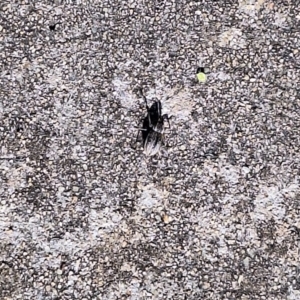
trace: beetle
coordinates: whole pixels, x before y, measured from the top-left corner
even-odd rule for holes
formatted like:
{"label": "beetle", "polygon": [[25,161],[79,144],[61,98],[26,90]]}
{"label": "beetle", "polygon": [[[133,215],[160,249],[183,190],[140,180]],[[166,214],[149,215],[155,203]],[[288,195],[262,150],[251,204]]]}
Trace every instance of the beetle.
{"label": "beetle", "polygon": [[[160,100],[156,100],[149,108],[147,100],[140,88],[140,92],[146,104],[147,114],[143,120],[143,124],[142,129],[138,129],[142,132],[143,146],[145,154],[148,156],[153,156],[160,152],[161,146],[164,145],[164,121],[167,120],[170,128],[169,119],[172,119],[166,114],[162,114],[162,105]],[[138,133],[137,139],[138,141],[139,131]]]}

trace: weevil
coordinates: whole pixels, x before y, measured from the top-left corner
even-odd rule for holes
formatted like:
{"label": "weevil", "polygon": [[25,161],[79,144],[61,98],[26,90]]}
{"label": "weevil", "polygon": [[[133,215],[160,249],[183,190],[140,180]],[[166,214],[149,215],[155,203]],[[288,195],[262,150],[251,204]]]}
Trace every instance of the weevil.
{"label": "weevil", "polygon": [[[146,104],[147,111],[147,115],[143,120],[143,127],[138,131],[142,131],[143,146],[145,154],[148,156],[153,156],[160,152],[162,145],[164,145],[164,121],[167,120],[170,128],[169,119],[172,119],[166,114],[162,115],[162,106],[161,101],[157,100],[149,107],[146,98],[143,93],[141,89],[140,90],[141,94]],[[137,141],[139,134],[138,132]]]}

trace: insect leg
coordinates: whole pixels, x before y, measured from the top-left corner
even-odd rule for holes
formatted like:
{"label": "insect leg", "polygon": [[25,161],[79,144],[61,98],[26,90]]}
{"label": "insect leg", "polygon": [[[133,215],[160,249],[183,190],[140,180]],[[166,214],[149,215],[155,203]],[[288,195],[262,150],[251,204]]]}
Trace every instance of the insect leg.
{"label": "insect leg", "polygon": [[139,89],[141,95],[144,100],[146,105],[147,111],[149,111],[149,107],[147,101],[147,100],[143,92],[142,88]]}
{"label": "insect leg", "polygon": [[170,117],[166,114],[165,114],[162,116],[163,120],[167,120],[169,127],[170,129],[170,124],[169,120],[175,116],[170,116]]}

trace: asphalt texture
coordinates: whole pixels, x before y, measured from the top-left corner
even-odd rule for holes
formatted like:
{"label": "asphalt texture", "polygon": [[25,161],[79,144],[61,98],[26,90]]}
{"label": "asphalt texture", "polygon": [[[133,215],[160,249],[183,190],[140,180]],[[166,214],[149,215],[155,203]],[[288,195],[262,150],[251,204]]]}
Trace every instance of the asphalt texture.
{"label": "asphalt texture", "polygon": [[[187,1],[95,1],[59,1],[2,0],[0,4],[0,300],[53,299],[185,299],[190,300],[213,299],[249,299],[300,300],[300,263],[299,252],[300,230],[299,204],[300,130],[299,70],[300,64],[300,1]],[[162,102],[163,112],[171,116],[170,126],[165,126],[164,143],[159,154],[152,157],[145,156],[140,135],[136,143],[138,131],[147,112],[140,88],[151,106],[157,99]],[[207,82],[197,82],[196,72],[199,67],[205,68]]]}

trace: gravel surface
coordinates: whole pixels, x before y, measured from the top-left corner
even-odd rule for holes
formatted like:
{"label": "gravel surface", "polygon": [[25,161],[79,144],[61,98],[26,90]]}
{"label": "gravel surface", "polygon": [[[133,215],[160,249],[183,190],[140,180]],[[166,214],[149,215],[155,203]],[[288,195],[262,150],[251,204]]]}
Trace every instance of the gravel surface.
{"label": "gravel surface", "polygon": [[[299,208],[300,128],[299,72],[300,60],[300,14],[299,1],[238,0],[232,1],[161,1],[56,0],[52,1],[2,0],[0,6],[0,294],[0,300],[31,299],[185,299],[189,300],[212,299],[300,299],[300,260],[299,256],[300,224]],[[140,141],[135,143],[140,120],[146,115],[145,103],[137,91],[143,88],[150,105],[156,99],[161,99],[164,113],[174,116],[166,133],[166,145],[158,156],[145,157]],[[206,83],[196,83],[195,76],[198,66],[209,69]]]}

